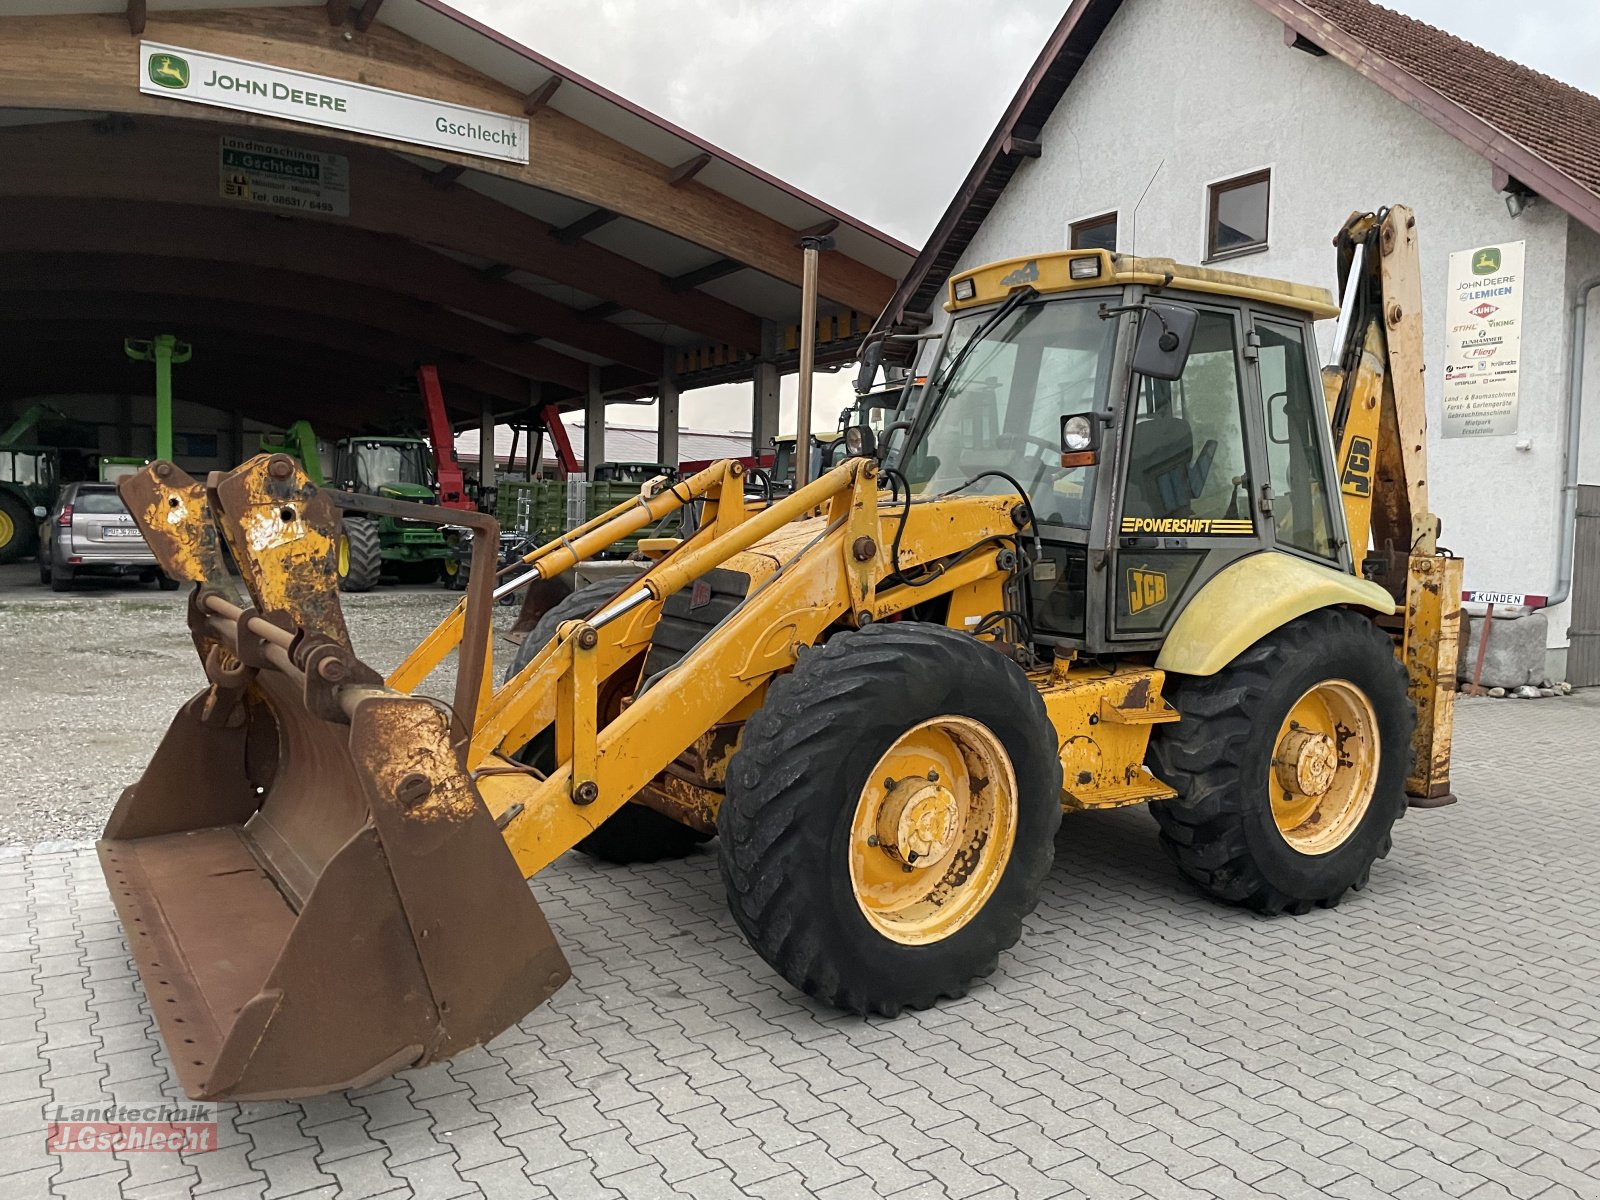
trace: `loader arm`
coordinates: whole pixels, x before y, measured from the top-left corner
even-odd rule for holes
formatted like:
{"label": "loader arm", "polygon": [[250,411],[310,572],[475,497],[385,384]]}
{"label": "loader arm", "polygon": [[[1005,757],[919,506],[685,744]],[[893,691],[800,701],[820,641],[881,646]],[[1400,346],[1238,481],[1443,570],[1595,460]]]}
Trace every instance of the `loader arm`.
{"label": "loader arm", "polygon": [[1390,590],[1400,610],[1399,649],[1418,716],[1413,741],[1415,759],[1406,789],[1418,806],[1451,802],[1449,777],[1459,636],[1462,563],[1437,547],[1439,522],[1428,505],[1426,400],[1422,335],[1423,319],[1416,223],[1410,208],[1396,206],[1377,213],[1354,213],[1337,237],[1343,303],[1331,362],[1322,375],[1336,453],[1337,474],[1355,569]]}

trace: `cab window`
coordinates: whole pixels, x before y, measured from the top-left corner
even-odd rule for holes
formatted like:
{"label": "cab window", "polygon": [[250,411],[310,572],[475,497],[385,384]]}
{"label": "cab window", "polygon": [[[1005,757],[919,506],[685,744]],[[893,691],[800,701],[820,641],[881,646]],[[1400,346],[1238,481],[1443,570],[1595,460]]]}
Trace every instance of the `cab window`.
{"label": "cab window", "polygon": [[1258,320],[1260,389],[1264,411],[1269,482],[1274,494],[1272,520],[1276,541],[1322,558],[1337,559],[1338,547],[1333,520],[1320,432],[1327,419],[1321,394],[1313,390],[1309,359],[1302,328],[1284,323]]}
{"label": "cab window", "polygon": [[1175,381],[1140,379],[1132,413],[1133,425],[1123,510],[1125,518],[1204,519],[1244,523],[1235,528],[1187,532],[1249,533],[1251,493],[1243,424],[1235,322],[1230,314],[1201,310],[1191,354],[1182,378]]}

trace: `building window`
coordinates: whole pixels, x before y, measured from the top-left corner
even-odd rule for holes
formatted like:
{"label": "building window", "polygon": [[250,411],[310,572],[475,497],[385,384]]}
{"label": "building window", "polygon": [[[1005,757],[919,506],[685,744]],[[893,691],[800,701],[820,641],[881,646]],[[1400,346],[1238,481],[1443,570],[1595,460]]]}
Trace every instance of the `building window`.
{"label": "building window", "polygon": [[1260,171],[1211,185],[1209,193],[1207,260],[1232,257],[1266,248],[1268,240],[1270,189],[1270,170]]}
{"label": "building window", "polygon": [[1118,220],[1116,211],[1072,223],[1070,227],[1070,248],[1074,250],[1089,249],[1103,249],[1115,253]]}

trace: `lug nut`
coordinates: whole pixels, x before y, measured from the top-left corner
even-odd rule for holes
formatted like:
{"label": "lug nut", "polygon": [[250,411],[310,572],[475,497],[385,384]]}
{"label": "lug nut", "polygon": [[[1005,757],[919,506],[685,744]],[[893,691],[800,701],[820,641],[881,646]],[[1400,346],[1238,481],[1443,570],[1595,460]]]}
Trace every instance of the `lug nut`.
{"label": "lug nut", "polygon": [[855,540],[852,547],[853,558],[858,562],[866,562],[873,558],[878,550],[872,537],[862,536]]}
{"label": "lug nut", "polygon": [[579,633],[577,639],[578,647],[585,650],[593,649],[598,643],[598,632],[591,627],[585,626]]}
{"label": "lug nut", "polygon": [[293,468],[291,461],[284,455],[274,455],[269,464],[269,473],[273,478],[286,479],[291,475]]}
{"label": "lug nut", "polygon": [[598,799],[599,792],[598,785],[593,781],[583,781],[577,785],[573,792],[573,803],[582,806],[590,804]]}
{"label": "lug nut", "polygon": [[156,463],[154,470],[158,478],[165,479],[171,475],[173,468],[172,464],[164,460]]}

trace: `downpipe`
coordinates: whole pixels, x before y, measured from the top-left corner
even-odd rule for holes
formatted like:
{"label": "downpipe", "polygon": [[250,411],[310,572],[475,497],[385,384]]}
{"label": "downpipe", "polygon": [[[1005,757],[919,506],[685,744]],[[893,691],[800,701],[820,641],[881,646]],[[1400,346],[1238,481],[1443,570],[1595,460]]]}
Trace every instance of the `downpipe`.
{"label": "downpipe", "polygon": [[1559,539],[1557,563],[1557,581],[1547,598],[1547,607],[1555,607],[1569,598],[1573,583],[1583,388],[1585,368],[1585,343],[1589,297],[1600,284],[1600,276],[1587,280],[1578,287],[1571,320],[1572,358],[1569,374],[1569,392],[1565,426],[1564,474],[1559,522]]}

